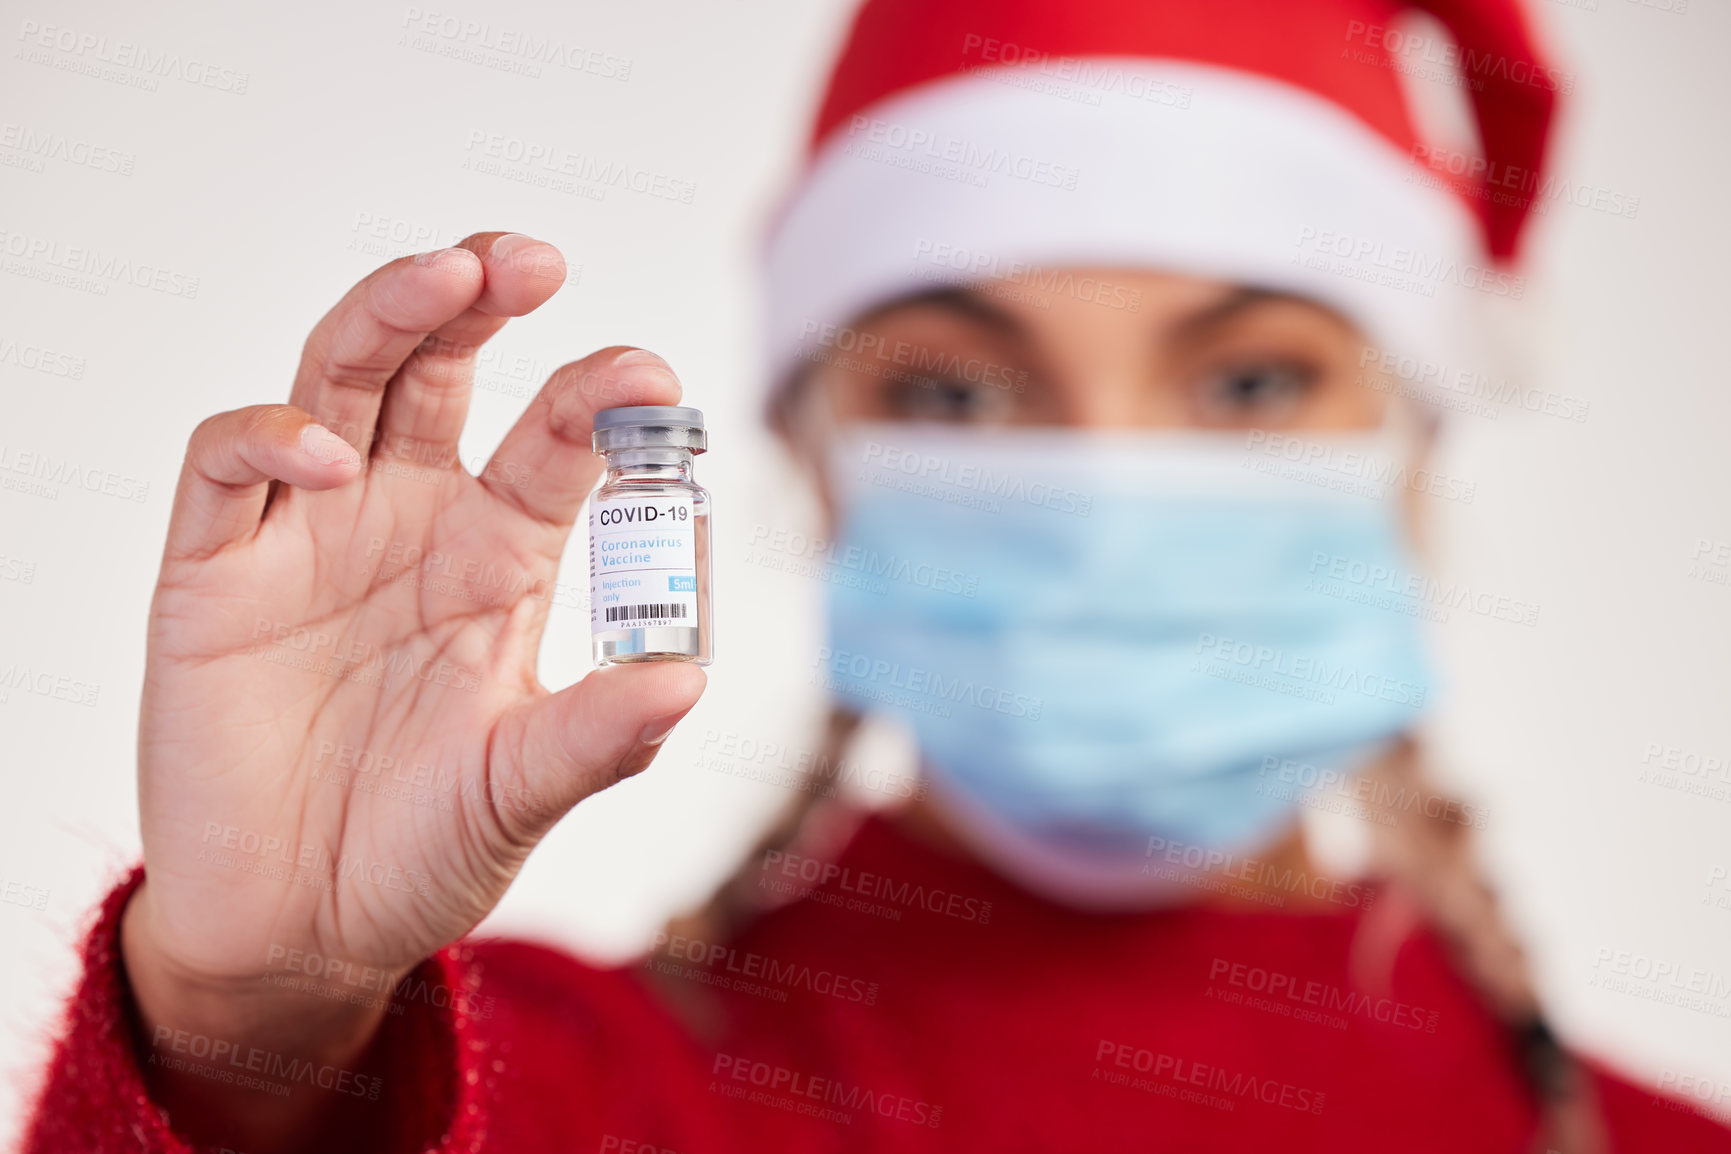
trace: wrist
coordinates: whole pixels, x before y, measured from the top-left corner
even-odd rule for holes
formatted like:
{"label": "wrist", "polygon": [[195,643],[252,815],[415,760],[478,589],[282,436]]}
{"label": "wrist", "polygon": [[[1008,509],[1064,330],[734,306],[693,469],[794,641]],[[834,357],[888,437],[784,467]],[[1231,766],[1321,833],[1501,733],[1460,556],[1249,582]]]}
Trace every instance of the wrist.
{"label": "wrist", "polygon": [[379,1099],[384,1080],[368,1069],[368,1049],[379,1030],[399,975],[387,975],[376,996],[360,1002],[272,980],[281,976],[262,965],[252,974],[213,976],[186,965],[167,949],[146,880],[121,914],[119,950],[139,1022],[138,1059],[153,1101],[167,1110],[192,1142],[276,1154],[317,1147],[322,1126],[347,1103]]}
{"label": "wrist", "polygon": [[345,1066],[360,1056],[377,1033],[394,988],[407,971],[375,971],[369,996],[349,997],[287,971],[272,970],[263,962],[256,973],[216,976],[197,971],[164,948],[147,881],[135,892],[123,913],[119,930],[121,956],[139,1020],[141,1051],[160,1057],[170,1054],[221,1065],[302,1061]]}

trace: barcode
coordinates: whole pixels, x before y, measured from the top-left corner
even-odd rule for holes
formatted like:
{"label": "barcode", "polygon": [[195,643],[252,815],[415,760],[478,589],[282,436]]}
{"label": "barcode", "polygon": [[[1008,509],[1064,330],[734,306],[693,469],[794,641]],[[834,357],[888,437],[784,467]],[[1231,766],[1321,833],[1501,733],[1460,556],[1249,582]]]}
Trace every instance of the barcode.
{"label": "barcode", "polygon": [[685,618],[687,607],[684,603],[654,603],[644,604],[606,607],[606,622],[627,621],[654,618]]}

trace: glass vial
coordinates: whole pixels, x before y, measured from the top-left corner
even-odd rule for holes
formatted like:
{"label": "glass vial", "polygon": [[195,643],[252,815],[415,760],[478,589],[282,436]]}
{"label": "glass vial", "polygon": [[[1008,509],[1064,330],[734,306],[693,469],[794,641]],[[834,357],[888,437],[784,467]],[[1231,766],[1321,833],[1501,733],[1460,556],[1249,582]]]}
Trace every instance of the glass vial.
{"label": "glass vial", "polygon": [[698,409],[679,406],[632,406],[603,410],[596,414],[591,446],[606,460],[606,478],[590,499],[591,631],[595,665],[676,659],[708,666],[712,660],[710,495],[692,480],[693,457],[707,449],[703,415]]}

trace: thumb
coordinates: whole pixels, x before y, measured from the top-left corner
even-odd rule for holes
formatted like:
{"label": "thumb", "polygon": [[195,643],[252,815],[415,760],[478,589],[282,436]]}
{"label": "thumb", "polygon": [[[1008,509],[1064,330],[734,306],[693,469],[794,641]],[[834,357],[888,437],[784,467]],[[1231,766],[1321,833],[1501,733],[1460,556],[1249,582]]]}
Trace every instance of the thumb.
{"label": "thumb", "polygon": [[523,703],[505,715],[495,727],[489,747],[488,777],[496,813],[508,837],[531,845],[575,804],[592,794],[647,767],[674,726],[695,705],[707,683],[702,668],[684,661],[607,666],[559,692]]}

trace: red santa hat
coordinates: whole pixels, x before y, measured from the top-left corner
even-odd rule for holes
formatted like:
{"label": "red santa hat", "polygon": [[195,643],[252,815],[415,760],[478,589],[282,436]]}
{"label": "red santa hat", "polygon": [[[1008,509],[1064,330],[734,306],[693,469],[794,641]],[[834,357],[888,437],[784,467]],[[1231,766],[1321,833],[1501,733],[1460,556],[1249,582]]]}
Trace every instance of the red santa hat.
{"label": "red santa hat", "polygon": [[[869,309],[915,292],[1002,278],[1030,293],[1099,294],[1104,307],[1134,307],[1121,288],[1062,277],[1063,267],[1144,267],[1303,294],[1340,310],[1382,348],[1444,364],[1459,361],[1476,296],[1520,295],[1522,281],[1507,271],[1529,213],[1557,92],[1568,79],[1541,59],[1517,0],[866,0],[852,25],[814,126],[808,165],[772,227],[767,258],[769,351],[777,380]],[[1483,156],[1437,164],[1416,131],[1397,69],[1463,88],[1470,98]],[[1400,17],[1416,9],[1438,18],[1454,40],[1401,32]]]}

